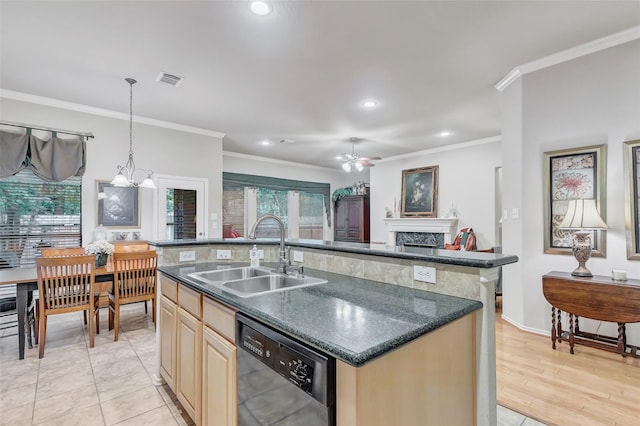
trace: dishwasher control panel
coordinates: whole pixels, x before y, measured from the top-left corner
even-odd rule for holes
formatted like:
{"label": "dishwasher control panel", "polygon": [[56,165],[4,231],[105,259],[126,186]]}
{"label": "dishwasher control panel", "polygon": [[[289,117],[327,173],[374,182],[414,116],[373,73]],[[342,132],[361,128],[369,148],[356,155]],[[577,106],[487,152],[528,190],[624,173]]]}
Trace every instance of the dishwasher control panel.
{"label": "dishwasher control panel", "polygon": [[326,405],[332,405],[335,400],[335,358],[331,358],[258,322],[240,314],[236,314],[236,346],[254,357],[278,374],[320,402]]}

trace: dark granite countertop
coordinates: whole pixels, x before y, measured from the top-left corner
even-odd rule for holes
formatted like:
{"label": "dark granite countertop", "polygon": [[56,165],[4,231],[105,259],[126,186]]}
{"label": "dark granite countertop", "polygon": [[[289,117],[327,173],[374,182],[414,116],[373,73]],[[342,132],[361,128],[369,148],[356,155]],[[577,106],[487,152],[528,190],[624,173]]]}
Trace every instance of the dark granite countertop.
{"label": "dark granite countertop", "polygon": [[[448,250],[419,247],[390,246],[376,243],[357,243],[296,239],[286,239],[286,245],[296,247],[325,250],[404,259],[425,261],[444,264],[483,268],[493,268],[517,262],[519,258],[514,255],[477,252]],[[217,244],[257,244],[278,244],[280,239],[259,239],[255,240],[240,238],[234,239],[195,239],[164,241],[149,241],[149,244],[158,247],[169,247]]]}
{"label": "dark granite countertop", "polygon": [[[188,265],[166,266],[158,268],[161,272],[193,289],[230,306],[354,366],[359,366],[446,324],[481,308],[482,304],[477,301],[418,290],[310,269],[305,271],[306,275],[327,279],[328,283],[309,287],[244,298],[222,291],[219,287],[201,282],[188,276],[188,273],[217,269],[218,263],[199,263]],[[272,267],[277,265],[268,263],[262,265]],[[232,266],[247,266],[245,263]],[[229,267],[229,263],[219,266]]]}

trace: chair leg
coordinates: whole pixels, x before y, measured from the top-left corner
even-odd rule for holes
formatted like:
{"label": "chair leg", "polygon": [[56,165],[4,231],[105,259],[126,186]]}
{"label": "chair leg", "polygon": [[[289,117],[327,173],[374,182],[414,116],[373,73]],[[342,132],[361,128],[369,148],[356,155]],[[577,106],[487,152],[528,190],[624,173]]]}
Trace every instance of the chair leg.
{"label": "chair leg", "polygon": [[27,337],[27,341],[29,349],[33,349],[33,341],[32,334],[31,330],[34,323],[34,316],[33,311],[28,308],[26,322],[25,320],[24,328],[26,329],[22,330],[22,332],[26,332]]}
{"label": "chair leg", "polygon": [[[154,329],[156,325],[156,300],[154,297],[152,300],[152,310],[153,308],[152,316],[154,324]],[[146,301],[145,304],[146,306]]]}
{"label": "chair leg", "polygon": [[96,334],[99,334],[100,330],[99,315],[100,310],[97,307],[95,310],[95,322]]}
{"label": "chair leg", "polygon": [[144,304],[145,310],[145,314],[148,314],[147,302],[145,299]]}
{"label": "chair leg", "polygon": [[45,345],[46,333],[46,317],[47,316],[42,313],[40,313],[40,319],[39,330],[40,334],[39,341],[39,358],[43,358],[44,354]]}
{"label": "chair leg", "polygon": [[86,326],[87,324],[87,311],[83,311],[84,323]]}
{"label": "chair leg", "polygon": [[90,348],[94,348],[94,337],[95,339],[94,332],[94,319],[93,315],[91,315],[90,309],[85,311],[84,312],[88,314],[89,329],[90,339]]}
{"label": "chair leg", "polygon": [[39,323],[38,305],[36,302],[36,306],[34,309],[34,315],[35,319],[34,324],[34,335],[35,345],[39,344],[39,328],[40,330]]}
{"label": "chair leg", "polygon": [[114,314],[114,318],[115,316],[114,323],[114,341],[118,341],[119,321],[119,316],[120,312],[119,308],[120,308],[119,304],[115,304]]}
{"label": "chair leg", "polygon": [[108,310],[108,329],[109,331],[113,329],[113,320],[114,322],[113,313],[113,309],[111,305],[109,305]]}

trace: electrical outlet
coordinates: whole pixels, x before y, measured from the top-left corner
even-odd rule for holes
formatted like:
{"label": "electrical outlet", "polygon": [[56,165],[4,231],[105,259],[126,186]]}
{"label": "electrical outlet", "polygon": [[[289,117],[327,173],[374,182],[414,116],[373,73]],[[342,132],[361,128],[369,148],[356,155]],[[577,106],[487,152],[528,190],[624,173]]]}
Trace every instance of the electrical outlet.
{"label": "electrical outlet", "polygon": [[191,261],[195,261],[195,251],[181,251],[179,254],[179,260],[180,262]]}
{"label": "electrical outlet", "polygon": [[217,250],[217,259],[220,260],[231,260],[232,258],[231,250]]}
{"label": "electrical outlet", "polygon": [[264,250],[260,249],[258,251],[258,258],[262,260],[264,259],[265,253],[264,255]]}
{"label": "electrical outlet", "polygon": [[432,283],[436,284],[436,269],[432,267],[414,266],[414,280],[423,282]]}
{"label": "electrical outlet", "polygon": [[299,251],[293,251],[293,261],[302,263],[304,261],[303,258],[303,252]]}

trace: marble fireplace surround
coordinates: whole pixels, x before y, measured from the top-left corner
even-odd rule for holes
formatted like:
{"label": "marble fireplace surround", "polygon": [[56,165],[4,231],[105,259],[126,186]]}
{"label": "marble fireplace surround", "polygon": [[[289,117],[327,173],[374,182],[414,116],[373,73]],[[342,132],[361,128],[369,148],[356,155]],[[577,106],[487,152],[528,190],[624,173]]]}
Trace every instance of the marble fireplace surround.
{"label": "marble fireplace surround", "polygon": [[[402,241],[408,241],[402,234],[406,234],[407,237],[415,241],[416,234],[424,233],[427,242],[435,236],[442,234],[444,240],[442,245],[452,242],[457,232],[457,218],[385,218],[383,220],[387,229],[387,244],[391,246],[396,246],[399,238]],[[401,234],[400,238],[397,234]]]}

